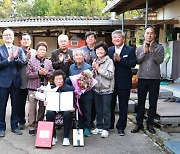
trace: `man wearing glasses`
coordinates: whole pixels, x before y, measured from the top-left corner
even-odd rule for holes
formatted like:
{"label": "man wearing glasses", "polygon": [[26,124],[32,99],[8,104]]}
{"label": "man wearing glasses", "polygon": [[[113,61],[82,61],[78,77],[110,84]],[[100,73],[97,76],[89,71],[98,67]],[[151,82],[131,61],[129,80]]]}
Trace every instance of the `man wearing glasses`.
{"label": "man wearing glasses", "polygon": [[4,43],[0,48],[0,137],[4,137],[5,136],[6,124],[5,120],[6,108],[9,96],[10,94],[11,102],[11,108],[12,106],[11,113],[11,120],[10,118],[11,130],[12,132],[18,135],[20,135],[23,133],[19,130],[18,125],[18,118],[17,109],[18,97],[19,89],[21,85],[21,79],[19,70],[22,65],[23,61],[21,57],[21,53],[19,52],[18,51],[18,47],[13,45],[14,37],[14,33],[11,29],[7,29],[3,31],[3,35],[2,36]]}

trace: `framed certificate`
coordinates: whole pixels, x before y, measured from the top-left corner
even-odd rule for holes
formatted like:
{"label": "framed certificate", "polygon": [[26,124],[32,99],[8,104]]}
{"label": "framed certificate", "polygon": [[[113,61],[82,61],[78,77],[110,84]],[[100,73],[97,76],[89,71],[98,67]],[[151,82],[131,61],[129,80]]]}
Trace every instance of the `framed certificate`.
{"label": "framed certificate", "polygon": [[74,102],[73,95],[73,91],[64,92],[58,93],[60,92],[54,92],[50,91],[48,92],[47,90],[46,99],[47,103],[46,108],[46,110],[57,111],[68,111],[72,109],[73,109],[73,100]]}

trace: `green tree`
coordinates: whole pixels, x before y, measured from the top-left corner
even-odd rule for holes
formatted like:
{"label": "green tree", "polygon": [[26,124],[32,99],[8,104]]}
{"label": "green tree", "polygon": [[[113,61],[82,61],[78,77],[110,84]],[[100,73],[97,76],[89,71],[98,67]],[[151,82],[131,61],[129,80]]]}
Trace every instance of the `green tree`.
{"label": "green tree", "polygon": [[35,0],[33,5],[32,8],[32,16],[45,16],[47,13],[50,6],[49,5],[51,1],[52,0]]}
{"label": "green tree", "polygon": [[52,0],[51,3],[48,14],[47,15],[64,16],[97,16],[102,15],[102,10],[105,6],[105,2],[102,0]]}
{"label": "green tree", "polygon": [[102,11],[104,7],[105,9],[106,3],[103,1],[105,0],[87,0],[83,1],[86,2],[84,4],[86,5],[84,5],[87,11],[86,14],[86,16],[102,16]]}
{"label": "green tree", "polygon": [[125,18],[131,19],[134,18],[139,18],[143,17],[144,13],[144,10],[142,9],[138,10],[134,10],[126,11],[125,14]]}
{"label": "green tree", "polygon": [[15,0],[13,1],[14,7],[14,13],[13,17],[27,17],[31,16],[32,12],[32,4],[27,0]]}
{"label": "green tree", "polygon": [[107,1],[103,0],[36,0],[32,1],[28,0],[2,0],[4,1],[0,1],[0,8],[1,12],[0,13],[0,17],[6,18],[9,17],[18,17],[37,16],[102,16],[102,10],[105,6]]}
{"label": "green tree", "polygon": [[0,11],[1,9],[0,14],[0,18],[7,18],[12,16],[13,12],[13,8],[11,2],[11,0],[4,0],[0,2]]}

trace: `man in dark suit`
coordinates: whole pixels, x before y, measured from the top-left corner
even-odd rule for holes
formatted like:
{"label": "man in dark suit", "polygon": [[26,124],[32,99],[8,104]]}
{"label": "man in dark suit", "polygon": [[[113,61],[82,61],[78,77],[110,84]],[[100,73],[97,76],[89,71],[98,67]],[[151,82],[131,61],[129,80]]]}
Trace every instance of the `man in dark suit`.
{"label": "man in dark suit", "polygon": [[18,47],[17,47],[13,45],[14,37],[14,33],[11,29],[7,29],[3,31],[3,37],[4,45],[0,46],[0,137],[4,137],[5,135],[6,125],[5,118],[7,102],[10,94],[11,100],[11,108],[12,106],[11,113],[11,122],[10,120],[11,126],[11,131],[17,135],[21,135],[23,133],[19,130],[18,125],[18,118],[17,109],[18,97],[19,89],[21,85],[21,79],[19,70],[22,65],[23,61],[21,57],[21,53],[19,52],[18,51]]}
{"label": "man in dark suit", "polygon": [[114,45],[114,46],[108,48],[108,55],[109,55],[111,59],[113,59],[115,67],[115,86],[111,107],[111,129],[114,129],[115,115],[115,114],[116,99],[118,95],[119,107],[119,118],[116,127],[120,136],[124,136],[125,134],[124,130],[125,130],[127,123],[127,117],[128,103],[130,95],[132,80],[131,68],[136,66],[136,57],[134,49],[132,47],[125,45],[125,34],[120,30],[116,30],[112,32],[112,41]]}
{"label": "man in dark suit", "polygon": [[67,35],[62,34],[58,36],[58,41],[59,49],[56,50],[52,52],[51,57],[52,65],[53,63],[53,68],[56,70],[61,70],[65,73],[66,77],[69,77],[69,66],[73,63],[72,50],[68,49],[68,44],[69,40]]}

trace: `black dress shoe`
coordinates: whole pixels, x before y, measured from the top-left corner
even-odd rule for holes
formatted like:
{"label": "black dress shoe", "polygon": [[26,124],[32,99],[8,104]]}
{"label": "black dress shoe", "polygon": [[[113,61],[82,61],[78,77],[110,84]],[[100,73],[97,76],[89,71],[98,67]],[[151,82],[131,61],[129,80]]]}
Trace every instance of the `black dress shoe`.
{"label": "black dress shoe", "polygon": [[131,130],[131,133],[136,133],[140,131],[141,129],[142,131],[144,127],[142,126],[144,125],[136,125],[134,129]]}
{"label": "black dress shoe", "polygon": [[125,136],[125,134],[124,130],[119,129],[118,132],[119,135],[121,136]]}
{"label": "black dress shoe", "polygon": [[5,131],[3,130],[1,131],[0,132],[0,137],[5,137]]}
{"label": "black dress shoe", "polygon": [[147,129],[150,133],[155,134],[156,132],[152,125],[147,125]]}
{"label": "black dress shoe", "polygon": [[13,129],[15,130],[10,130],[17,135],[22,135],[22,131],[19,129]]}

